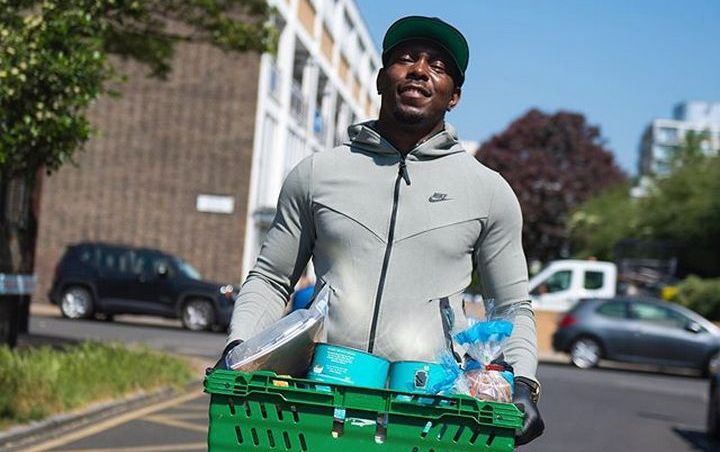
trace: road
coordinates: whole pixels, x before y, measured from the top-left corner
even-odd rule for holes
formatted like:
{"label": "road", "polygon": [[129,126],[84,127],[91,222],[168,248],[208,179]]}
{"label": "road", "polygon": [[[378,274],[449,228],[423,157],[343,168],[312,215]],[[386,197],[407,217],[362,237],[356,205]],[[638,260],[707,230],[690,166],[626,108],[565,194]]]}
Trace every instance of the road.
{"label": "road", "polygon": [[[706,381],[696,377],[648,372],[610,369],[579,370],[563,364],[541,363],[539,376],[543,384],[543,394],[540,406],[547,425],[546,434],[534,443],[519,450],[529,452],[596,451],[621,450],[644,452],[720,451],[720,444],[710,444],[704,435],[708,385]],[[99,427],[62,443],[60,450],[119,450],[116,448],[141,447],[134,450],[183,450],[182,446],[172,447],[183,437],[186,445],[196,447],[203,441],[206,422],[203,406],[207,406],[207,396],[200,396],[169,407],[129,417],[126,422]],[[58,318],[34,316],[31,321],[31,332],[36,335],[61,337],[69,339],[101,339],[135,343],[141,342],[163,350],[194,355],[213,361],[224,342],[224,333],[193,333],[184,331],[167,320],[158,325],[123,317],[119,322],[71,321]],[[168,447],[159,449],[161,443]]]}

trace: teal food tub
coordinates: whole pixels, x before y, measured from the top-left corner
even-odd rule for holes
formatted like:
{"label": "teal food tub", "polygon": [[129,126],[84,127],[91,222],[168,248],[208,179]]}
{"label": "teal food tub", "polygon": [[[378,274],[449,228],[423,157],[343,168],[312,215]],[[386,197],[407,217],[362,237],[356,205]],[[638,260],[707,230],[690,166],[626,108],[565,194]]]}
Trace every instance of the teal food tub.
{"label": "teal food tub", "polygon": [[427,394],[432,393],[432,388],[444,380],[446,376],[444,368],[440,364],[417,361],[399,361],[391,364],[389,372],[389,389],[397,391],[423,393]]}
{"label": "teal food tub", "polygon": [[385,388],[390,363],[386,359],[358,350],[346,347],[327,344],[317,344],[314,356],[307,379],[328,383],[381,389]]}

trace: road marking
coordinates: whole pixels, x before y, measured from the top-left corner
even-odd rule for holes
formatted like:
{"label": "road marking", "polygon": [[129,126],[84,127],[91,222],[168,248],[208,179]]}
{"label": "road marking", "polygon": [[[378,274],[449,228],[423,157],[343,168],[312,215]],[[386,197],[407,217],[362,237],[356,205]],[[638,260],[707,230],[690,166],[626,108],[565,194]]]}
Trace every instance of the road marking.
{"label": "road marking", "polygon": [[163,402],[126,413],[120,415],[78,430],[29,448],[27,452],[37,452],[46,451],[70,443],[128,422],[135,419],[154,413],[158,411],[196,399],[206,395],[201,392],[192,392],[167,401]]}
{"label": "road marking", "polygon": [[150,416],[146,416],[141,419],[144,421],[148,421],[164,425],[188,430],[201,432],[206,433],[208,429],[206,425],[200,425],[194,424],[177,419],[177,418],[159,415],[154,415]]}
{"label": "road marking", "polygon": [[185,412],[169,413],[165,413],[165,416],[172,419],[185,420],[190,420],[194,419],[201,420],[201,419],[207,421],[208,419],[208,415],[206,410],[202,412],[196,411],[198,412]]}
{"label": "road marking", "polygon": [[200,443],[191,443],[171,444],[147,446],[128,447],[118,448],[106,448],[84,449],[68,449],[58,452],[156,452],[190,451],[193,450],[206,450],[207,446],[206,442]]}

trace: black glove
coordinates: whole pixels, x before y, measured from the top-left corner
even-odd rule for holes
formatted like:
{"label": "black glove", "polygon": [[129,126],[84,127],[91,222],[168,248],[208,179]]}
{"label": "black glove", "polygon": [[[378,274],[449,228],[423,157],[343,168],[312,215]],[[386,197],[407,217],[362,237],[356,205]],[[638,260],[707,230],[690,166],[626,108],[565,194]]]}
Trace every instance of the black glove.
{"label": "black glove", "polygon": [[516,442],[516,446],[527,444],[542,434],[544,430],[545,426],[537,407],[535,392],[536,394],[537,383],[523,377],[516,377],[515,380],[513,402],[519,409],[525,413],[523,428],[515,437]]}
{"label": "black glove", "polygon": [[225,359],[227,354],[236,346],[242,343],[242,340],[233,340],[226,346],[218,360],[212,368],[206,368],[206,374],[218,369],[228,370]]}

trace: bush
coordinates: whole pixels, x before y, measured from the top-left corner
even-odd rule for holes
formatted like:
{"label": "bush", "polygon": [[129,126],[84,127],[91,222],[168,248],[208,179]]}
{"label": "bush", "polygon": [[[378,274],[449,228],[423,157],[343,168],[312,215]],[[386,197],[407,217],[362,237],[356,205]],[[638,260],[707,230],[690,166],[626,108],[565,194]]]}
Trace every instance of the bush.
{"label": "bush", "polygon": [[143,348],[129,349],[123,346],[92,343],[85,343],[60,350],[46,347],[16,351],[0,346],[0,421],[24,421],[40,419],[49,415],[76,409],[95,401],[116,398],[136,391],[151,389],[168,385],[177,386],[188,383],[193,378],[189,364],[182,359]]}
{"label": "bush", "polygon": [[689,276],[678,285],[674,301],[695,311],[705,317],[711,320],[720,320],[720,278],[708,279],[702,279],[696,276]]}

